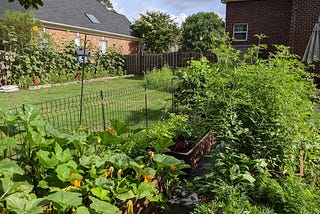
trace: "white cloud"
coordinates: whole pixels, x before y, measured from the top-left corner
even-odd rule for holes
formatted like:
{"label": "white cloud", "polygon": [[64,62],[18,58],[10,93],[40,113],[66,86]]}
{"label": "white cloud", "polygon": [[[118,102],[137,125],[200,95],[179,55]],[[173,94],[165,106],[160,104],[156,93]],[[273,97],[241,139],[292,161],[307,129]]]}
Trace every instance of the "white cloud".
{"label": "white cloud", "polygon": [[186,13],[181,13],[177,15],[171,15],[172,18],[177,22],[180,27],[182,24],[188,16]]}
{"label": "white cloud", "polygon": [[114,6],[115,10],[124,15],[132,22],[140,17],[140,14],[144,13],[148,10],[156,10],[164,12],[171,15],[176,19],[178,23],[182,23],[182,22],[186,17],[195,13],[202,12],[213,12],[217,13],[220,17],[224,19],[225,13],[225,5],[219,0],[186,0],[182,1],[178,0],[129,0],[131,1],[125,0],[111,0]]}

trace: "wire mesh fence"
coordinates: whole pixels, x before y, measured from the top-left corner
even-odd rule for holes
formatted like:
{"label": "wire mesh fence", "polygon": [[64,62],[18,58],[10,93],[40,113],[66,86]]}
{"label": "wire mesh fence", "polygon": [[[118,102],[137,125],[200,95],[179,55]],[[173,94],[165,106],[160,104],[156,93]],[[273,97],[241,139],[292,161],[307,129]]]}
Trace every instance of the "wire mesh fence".
{"label": "wire mesh fence", "polygon": [[[79,128],[83,128],[94,131],[101,130],[105,130],[111,125],[111,121],[117,120],[123,122],[128,126],[132,128],[148,128],[160,119],[165,112],[172,111],[172,107],[174,102],[172,92],[167,90],[150,89],[146,86],[139,87],[130,87],[108,91],[100,91],[92,93],[84,94],[82,98],[82,115],[80,118],[80,103],[81,99],[80,95],[68,98],[54,100],[42,103],[34,104],[34,105],[44,120],[60,131],[66,133],[71,133]],[[12,112],[17,112],[19,108],[11,109]],[[0,137],[4,134],[0,132]]]}

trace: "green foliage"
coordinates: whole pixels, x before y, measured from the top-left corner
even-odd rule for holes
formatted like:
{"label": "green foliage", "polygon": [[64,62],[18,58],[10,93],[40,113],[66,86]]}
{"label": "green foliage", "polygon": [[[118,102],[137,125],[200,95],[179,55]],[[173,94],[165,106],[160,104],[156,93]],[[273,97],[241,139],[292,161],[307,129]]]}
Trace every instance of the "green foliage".
{"label": "green foliage", "polygon": [[[99,132],[83,135],[77,133],[70,135],[58,132],[40,118],[36,110],[31,106],[27,106],[23,109],[19,109],[17,115],[0,108],[0,120],[4,122],[0,127],[1,133],[4,137],[1,145],[4,152],[0,155],[0,206],[4,212],[25,213],[41,213],[45,212],[62,213],[76,212],[81,213],[115,213],[119,210],[125,211],[130,210],[132,206],[142,206],[138,203],[146,201],[164,207],[168,199],[168,195],[172,192],[173,181],[177,181],[182,169],[186,167],[183,162],[173,157],[155,151],[151,153],[146,149],[150,146],[145,137],[145,131],[130,129],[118,121],[113,121],[111,126],[104,132]],[[20,144],[13,138],[18,134],[23,137]],[[14,159],[7,160],[8,155],[14,155]],[[16,156],[8,151],[18,151]]]}
{"label": "green foliage", "polygon": [[[27,87],[33,85],[51,83],[61,83],[70,81],[79,80],[82,67],[82,65],[76,61],[75,51],[77,47],[73,40],[62,38],[62,42],[59,46],[53,42],[51,35],[39,32],[40,21],[34,18],[32,13],[7,12],[0,22],[0,55],[4,59],[2,63],[6,68],[6,72],[8,77],[7,84],[16,84],[22,87]],[[110,48],[106,54],[98,53],[91,57],[92,63],[85,65],[85,79],[108,76],[109,75],[123,75],[124,58],[120,49],[114,48]]]}
{"label": "green foliage", "polygon": [[170,91],[174,90],[174,89],[176,82],[174,79],[175,77],[172,70],[167,66],[165,66],[161,69],[153,69],[153,70],[146,73],[145,73],[144,77],[144,81],[148,88],[149,89],[157,89],[161,90]]}
{"label": "green foliage", "polygon": [[[18,0],[20,4],[21,5],[26,9],[31,8],[29,7],[36,9],[38,9],[39,6],[43,6],[43,1],[41,0]],[[16,0],[7,0],[10,2],[14,2]]]}
{"label": "green foliage", "polygon": [[135,32],[137,36],[142,38],[144,51],[151,53],[162,53],[166,52],[173,46],[177,43],[177,39],[179,35],[179,30],[178,25],[174,21],[168,14],[158,11],[148,11],[144,14],[141,14],[139,19],[133,23],[132,28]]}
{"label": "green foliage", "polygon": [[115,11],[112,3],[110,0],[97,0],[104,5],[109,9],[113,11]]}
{"label": "green foliage", "polygon": [[108,52],[104,53],[104,54],[100,52],[96,53],[94,57],[93,58],[94,64],[90,66],[92,67],[97,71],[97,75],[101,76],[112,75],[123,75],[125,74],[123,70],[123,68],[125,64],[125,59],[123,53],[122,55],[122,50],[115,47],[110,47],[112,48],[109,48]]}
{"label": "green foliage", "polygon": [[[207,124],[215,131],[217,143],[221,152],[215,156],[215,165],[211,168],[212,172],[196,180],[199,193],[214,203],[214,213],[241,213],[245,212],[256,213],[317,213],[319,209],[319,182],[317,182],[320,164],[319,159],[319,113],[316,109],[316,88],[309,74],[304,71],[304,65],[300,63],[295,55],[290,54],[288,47],[276,46],[277,52],[270,55],[268,59],[259,59],[259,54],[266,46],[258,43],[245,57],[245,61],[241,61],[229,45],[218,52],[219,63],[211,64],[205,58],[198,61],[193,61],[189,67],[181,71],[179,75],[180,79],[177,90],[178,98],[181,105],[188,108],[188,113],[201,118],[203,124]],[[306,176],[302,179],[296,176],[302,166]],[[271,178],[268,172],[273,173]],[[263,176],[265,172],[269,176]]]}
{"label": "green foliage", "polygon": [[41,27],[41,22],[34,17],[33,13],[29,12],[28,13],[24,13],[13,11],[6,11],[4,15],[0,20],[0,49],[7,51],[21,51],[27,46],[34,42],[39,36],[35,30],[33,30],[33,26]]}
{"label": "green foliage", "polygon": [[224,23],[220,17],[216,14],[212,12],[200,12],[190,16],[186,18],[182,25],[182,36],[181,40],[182,50],[189,51],[189,50],[200,51],[212,51],[214,47],[218,47],[221,43],[222,39],[224,35]]}

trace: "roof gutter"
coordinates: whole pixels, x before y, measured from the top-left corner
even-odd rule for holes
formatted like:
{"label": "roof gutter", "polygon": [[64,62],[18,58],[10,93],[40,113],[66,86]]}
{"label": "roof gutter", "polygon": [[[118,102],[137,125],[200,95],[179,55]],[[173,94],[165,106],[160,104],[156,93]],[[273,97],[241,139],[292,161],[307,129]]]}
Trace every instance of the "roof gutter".
{"label": "roof gutter", "polygon": [[234,2],[248,1],[251,1],[249,0],[221,0],[221,3],[225,3],[223,4]]}
{"label": "roof gutter", "polygon": [[42,20],[40,21],[43,23],[44,27],[50,28],[58,30],[66,30],[75,31],[81,33],[99,36],[104,36],[112,38],[119,39],[134,41],[140,42],[141,40],[142,39],[137,37],[126,35],[120,34],[104,31],[93,29],[81,27],[70,25],[53,22]]}

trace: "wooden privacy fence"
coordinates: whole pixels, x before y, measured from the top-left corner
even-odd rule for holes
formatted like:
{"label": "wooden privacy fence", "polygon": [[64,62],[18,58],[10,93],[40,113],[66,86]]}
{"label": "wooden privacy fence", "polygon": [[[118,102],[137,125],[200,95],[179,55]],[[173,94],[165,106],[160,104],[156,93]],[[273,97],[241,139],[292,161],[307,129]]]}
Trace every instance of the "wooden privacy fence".
{"label": "wooden privacy fence", "polygon": [[211,53],[191,52],[171,52],[173,53],[155,54],[145,54],[141,53],[137,54],[127,55],[125,61],[125,69],[128,75],[129,74],[141,75],[145,73],[143,72],[149,71],[155,68],[161,68],[167,65],[174,68],[179,67],[186,67],[191,59],[199,59],[203,56],[207,58],[210,62],[216,62],[217,58],[215,54]]}

